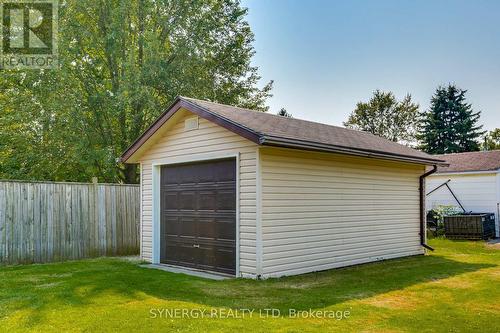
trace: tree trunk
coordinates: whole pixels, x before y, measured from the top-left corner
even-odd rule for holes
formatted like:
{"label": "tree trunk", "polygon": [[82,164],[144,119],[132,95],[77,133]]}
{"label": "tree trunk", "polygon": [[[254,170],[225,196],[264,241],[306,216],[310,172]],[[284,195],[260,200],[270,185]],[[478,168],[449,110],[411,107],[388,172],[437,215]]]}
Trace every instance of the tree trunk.
{"label": "tree trunk", "polygon": [[137,184],[140,182],[140,178],[137,172],[137,164],[125,164],[124,177],[124,182],[127,184]]}

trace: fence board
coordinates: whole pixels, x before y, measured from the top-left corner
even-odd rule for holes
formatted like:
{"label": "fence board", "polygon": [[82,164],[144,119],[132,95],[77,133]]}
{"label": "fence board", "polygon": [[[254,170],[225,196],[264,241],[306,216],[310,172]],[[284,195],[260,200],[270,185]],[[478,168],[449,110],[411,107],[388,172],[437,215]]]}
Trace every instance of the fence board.
{"label": "fence board", "polygon": [[0,263],[8,264],[27,263],[38,263],[85,258],[107,255],[134,255],[139,253],[139,234],[140,188],[136,185],[101,184],[7,181],[0,180]]}

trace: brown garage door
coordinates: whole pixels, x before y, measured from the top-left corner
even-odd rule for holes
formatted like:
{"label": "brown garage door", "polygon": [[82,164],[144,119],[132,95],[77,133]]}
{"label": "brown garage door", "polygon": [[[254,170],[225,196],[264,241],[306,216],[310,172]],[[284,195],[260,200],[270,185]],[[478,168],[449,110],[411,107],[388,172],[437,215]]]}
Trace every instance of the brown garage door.
{"label": "brown garage door", "polygon": [[161,250],[160,261],[164,263],[185,266],[200,269],[235,274],[236,196],[236,166],[235,159],[164,166],[161,171]]}

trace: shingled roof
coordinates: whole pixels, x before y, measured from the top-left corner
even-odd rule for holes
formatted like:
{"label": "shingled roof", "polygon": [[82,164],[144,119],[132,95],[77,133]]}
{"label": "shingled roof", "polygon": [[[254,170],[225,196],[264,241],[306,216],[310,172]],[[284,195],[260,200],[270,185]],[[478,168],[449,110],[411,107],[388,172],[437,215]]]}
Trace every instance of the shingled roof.
{"label": "shingled roof", "polygon": [[432,165],[441,165],[445,162],[437,157],[365,132],[303,120],[278,116],[263,112],[184,97],[178,97],[171,107],[166,110],[145,133],[134,142],[121,158],[125,163],[141,145],[159,129],[178,109],[183,108],[188,110],[244,137],[260,145],[274,146],[341,153],[361,156],[374,157]]}
{"label": "shingled roof", "polygon": [[492,151],[486,151],[470,152],[438,155],[434,155],[435,157],[446,161],[450,166],[440,166],[437,171],[438,173],[457,172],[491,171],[495,171],[500,169],[500,150],[494,150]]}

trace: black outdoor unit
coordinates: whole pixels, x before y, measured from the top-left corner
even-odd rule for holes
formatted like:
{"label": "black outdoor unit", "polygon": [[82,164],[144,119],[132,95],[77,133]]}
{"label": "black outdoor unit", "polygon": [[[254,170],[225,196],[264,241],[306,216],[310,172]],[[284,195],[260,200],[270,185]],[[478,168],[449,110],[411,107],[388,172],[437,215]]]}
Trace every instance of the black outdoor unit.
{"label": "black outdoor unit", "polygon": [[447,216],[444,217],[445,236],[452,239],[487,239],[495,237],[495,213],[470,213],[470,214]]}

